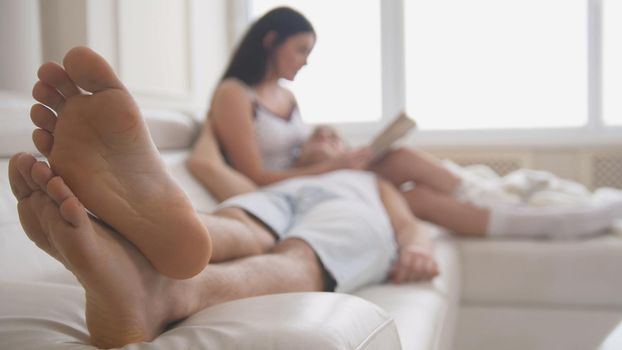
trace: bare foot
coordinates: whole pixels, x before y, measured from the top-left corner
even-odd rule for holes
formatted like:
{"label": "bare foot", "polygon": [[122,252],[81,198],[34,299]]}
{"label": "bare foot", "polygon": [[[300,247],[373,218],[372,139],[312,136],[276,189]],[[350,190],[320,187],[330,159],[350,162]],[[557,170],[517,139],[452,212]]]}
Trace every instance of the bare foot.
{"label": "bare foot", "polygon": [[[32,134],[35,145],[48,159],[54,172],[63,178],[79,199],[88,209],[134,244],[161,273],[174,278],[188,278],[200,272],[208,262],[211,255],[211,242],[208,232],[195,212],[189,200],[167,172],[151,139],[145,123],[133,99],[104,59],[88,48],[78,47],[68,52],[64,60],[64,68],[54,63],[44,64],[38,71],[39,80],[33,88],[33,97],[44,105],[33,105],[30,117],[39,128]],[[78,87],[91,93],[82,94]]]}
{"label": "bare foot", "polygon": [[187,282],[168,278],[159,274],[136,248],[126,240],[109,229],[89,219],[82,205],[59,176],[54,176],[47,164],[38,162],[30,155],[21,153],[11,159],[9,171],[11,187],[18,200],[18,210],[21,222],[28,236],[42,249],[65,265],[79,280],[86,292],[86,321],[93,345],[106,348],[117,347],[130,343],[152,340],[161,333],[167,324],[188,314],[188,306],[181,303],[188,303],[191,298],[186,298],[186,294],[180,296],[180,285]]}

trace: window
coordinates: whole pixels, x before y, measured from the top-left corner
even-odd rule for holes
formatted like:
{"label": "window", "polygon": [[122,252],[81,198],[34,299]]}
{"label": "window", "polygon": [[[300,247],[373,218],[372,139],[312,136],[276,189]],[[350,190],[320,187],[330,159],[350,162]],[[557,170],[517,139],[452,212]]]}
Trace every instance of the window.
{"label": "window", "polygon": [[300,11],[311,21],[317,34],[318,40],[306,66],[299,73],[291,87],[297,97],[304,121],[311,123],[330,123],[364,122],[380,120],[382,113],[382,106],[380,27],[380,0],[333,0],[329,2],[324,1],[294,0],[285,1],[265,0],[249,0],[251,20],[255,19],[274,7],[282,5],[289,6]]}
{"label": "window", "polygon": [[288,5],[300,10],[309,17],[318,32],[319,40],[307,66],[293,85],[306,121],[356,123],[345,125],[354,134],[374,133],[396,111],[404,109],[417,120],[420,128],[418,139],[427,142],[454,140],[489,140],[494,143],[507,139],[540,142],[600,142],[603,135],[608,140],[618,140],[622,119],[622,0],[336,0],[328,2],[311,0],[238,0],[247,2],[253,19],[276,5]]}
{"label": "window", "polygon": [[605,0],[603,3],[603,86],[603,113],[605,124],[622,126],[622,1],[618,0]]}
{"label": "window", "polygon": [[405,0],[406,103],[408,112],[417,118],[422,128],[433,129],[527,128],[540,127],[568,127],[584,125],[587,120],[587,50],[585,5],[583,0],[529,0],[511,1],[489,0]]}

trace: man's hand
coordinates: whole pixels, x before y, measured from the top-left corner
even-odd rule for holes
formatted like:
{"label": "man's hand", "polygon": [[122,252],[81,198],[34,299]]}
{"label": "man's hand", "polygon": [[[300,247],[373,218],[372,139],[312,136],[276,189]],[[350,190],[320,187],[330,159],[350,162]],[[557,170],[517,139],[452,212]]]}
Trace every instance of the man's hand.
{"label": "man's hand", "polygon": [[390,279],[396,284],[413,281],[429,280],[438,275],[439,272],[437,263],[428,247],[415,244],[411,244],[401,248],[399,252],[399,256],[396,260],[390,272]]}
{"label": "man's hand", "polygon": [[398,257],[394,263],[388,277],[395,283],[401,283],[410,281],[429,280],[439,274],[438,267],[433,255],[433,244],[428,227],[420,222],[413,214],[408,204],[405,199],[396,188],[385,180],[379,180],[380,197],[384,205],[391,222],[395,235],[396,243],[399,248]]}

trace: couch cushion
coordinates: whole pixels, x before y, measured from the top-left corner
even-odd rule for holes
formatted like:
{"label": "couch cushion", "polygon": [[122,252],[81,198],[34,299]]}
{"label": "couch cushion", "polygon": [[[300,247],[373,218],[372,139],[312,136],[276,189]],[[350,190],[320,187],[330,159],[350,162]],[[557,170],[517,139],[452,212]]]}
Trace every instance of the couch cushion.
{"label": "couch cushion", "polygon": [[436,230],[436,240],[435,255],[439,264],[440,274],[430,283],[411,283],[400,285],[396,285],[389,283],[366,287],[353,294],[368,300],[384,309],[396,322],[403,348],[410,350],[420,350],[429,349],[446,350],[451,348],[453,336],[457,320],[460,292],[460,265],[455,245],[451,238]]}
{"label": "couch cushion", "polygon": [[622,346],[607,348],[600,348],[599,344],[605,339],[622,318],[622,312],[618,310],[612,310],[600,308],[564,308],[556,307],[548,308],[544,306],[539,307],[485,306],[468,306],[460,308],[459,326],[456,333],[454,350],[482,350],[491,349],[514,350],[550,350],[554,349],[575,350],[595,349],[602,350],[621,350]]}
{"label": "couch cushion", "polygon": [[[151,342],[128,345],[123,349],[251,349],[400,349],[399,338],[393,321],[375,305],[353,296],[331,293],[291,293],[249,298],[216,305],[191,316]],[[84,317],[84,293],[79,286],[35,282],[27,283],[15,283],[3,282],[0,287],[0,349],[95,349],[90,345]]]}
{"label": "couch cushion", "polygon": [[148,127],[152,138],[155,144],[161,151],[165,150],[186,149],[192,145],[197,135],[199,128],[199,122],[190,116],[174,111],[150,109],[142,109],[141,112],[146,121]]}
{"label": "couch cushion", "polygon": [[577,241],[520,241],[464,239],[459,241],[458,246],[462,258],[463,280],[463,301],[470,304],[494,304],[567,306],[572,305],[610,307],[622,307],[622,280],[619,275],[622,264],[622,239],[614,235],[604,235],[598,237]]}

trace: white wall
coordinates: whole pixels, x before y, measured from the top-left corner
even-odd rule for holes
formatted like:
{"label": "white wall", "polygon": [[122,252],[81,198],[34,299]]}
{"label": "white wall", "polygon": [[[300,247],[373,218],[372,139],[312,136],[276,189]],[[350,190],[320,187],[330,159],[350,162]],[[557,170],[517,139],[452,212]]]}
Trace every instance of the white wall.
{"label": "white wall", "polygon": [[87,19],[85,15],[86,10],[86,2],[82,0],[40,0],[40,21],[42,40],[42,56],[44,61],[49,61],[62,62],[65,53],[69,48],[80,45],[87,45],[86,23]]}
{"label": "white wall", "polygon": [[117,50],[118,69],[121,77],[142,105],[171,107],[201,114],[205,112],[210,95],[223,70],[229,55],[227,36],[227,20],[228,16],[226,0],[211,1],[195,0],[174,1],[160,0],[119,1],[117,22],[119,32]]}
{"label": "white wall", "polygon": [[223,70],[229,55],[228,30],[227,26],[228,10],[226,0],[134,0],[130,1],[108,0],[0,0],[0,38],[3,52],[0,63],[0,89],[29,94],[39,65],[46,61],[61,62],[66,51],[77,45],[87,45],[102,54],[112,65],[142,106],[148,108],[166,108],[179,110],[202,116],[206,110],[210,95]]}
{"label": "white wall", "polygon": [[0,56],[0,90],[26,95],[30,93],[32,85],[36,78],[36,70],[42,61],[40,32],[39,27],[39,0],[0,0],[0,45],[2,52]]}

